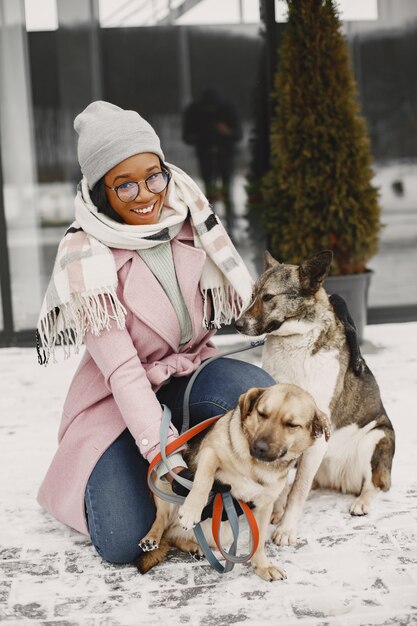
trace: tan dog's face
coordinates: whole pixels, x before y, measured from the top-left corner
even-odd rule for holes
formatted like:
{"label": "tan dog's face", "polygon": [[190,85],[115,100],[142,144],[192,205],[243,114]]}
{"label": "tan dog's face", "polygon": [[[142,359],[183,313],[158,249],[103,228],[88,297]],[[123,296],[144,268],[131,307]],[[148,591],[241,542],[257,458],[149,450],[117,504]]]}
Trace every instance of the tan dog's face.
{"label": "tan dog's face", "polygon": [[290,461],[297,458],[320,437],[324,434],[327,441],[330,436],[330,423],[328,417],[318,409],[312,397],[309,393],[294,385],[284,384],[277,384],[267,388],[253,388],[240,396],[239,403],[243,431],[247,438],[251,455],[260,461],[271,462],[282,460]]}

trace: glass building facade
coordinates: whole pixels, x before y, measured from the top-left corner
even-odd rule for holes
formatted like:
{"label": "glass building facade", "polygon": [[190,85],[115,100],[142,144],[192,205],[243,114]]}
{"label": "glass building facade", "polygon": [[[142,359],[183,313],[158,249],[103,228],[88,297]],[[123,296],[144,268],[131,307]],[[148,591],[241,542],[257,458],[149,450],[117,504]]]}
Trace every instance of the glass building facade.
{"label": "glass building facade", "polygon": [[[220,180],[210,191],[216,212],[225,219],[230,233],[254,276],[259,270],[259,259],[265,242],[252,234],[246,216],[246,177],[252,154],[252,133],[259,111],[268,110],[268,46],[278,41],[285,26],[277,11],[274,26],[260,23],[260,7],[273,4],[265,0],[133,0],[0,0],[0,344],[32,343],[40,305],[51,272],[58,242],[73,219],[73,202],[79,175],[73,119],[91,100],[102,99],[140,112],[158,131],[167,161],[179,165],[204,186],[206,166],[184,127],[185,113],[190,102],[207,94],[215,95],[228,105],[237,131],[232,153],[223,164],[230,184],[230,195]],[[371,135],[376,184],[380,186],[383,228],[380,250],[368,266],[375,271],[369,294],[370,320],[417,317],[417,282],[413,276],[417,262],[417,44],[417,2],[411,0],[363,0],[361,16],[347,16],[344,26],[350,49],[362,107]]]}

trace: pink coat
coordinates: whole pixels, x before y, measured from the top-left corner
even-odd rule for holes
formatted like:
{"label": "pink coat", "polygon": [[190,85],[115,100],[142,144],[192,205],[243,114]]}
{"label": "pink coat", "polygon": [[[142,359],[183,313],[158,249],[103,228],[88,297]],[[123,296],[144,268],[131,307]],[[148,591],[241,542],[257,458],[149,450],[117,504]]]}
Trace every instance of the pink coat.
{"label": "pink coat", "polygon": [[[89,333],[85,338],[86,350],[72,381],[64,406],[58,437],[58,448],[39,491],[38,502],[58,520],[88,536],[84,507],[84,495],[88,478],[101,455],[124,430],[128,427],[144,457],[150,462],[159,451],[159,430],[162,411],[155,394],[163,382],[172,376],[189,375],[197,369],[201,361],[217,353],[210,339],[214,331],[207,331],[203,325],[203,305],[199,284],[206,253],[194,247],[191,226],[187,222],[171,244],[179,284],[193,324],[193,338],[178,351],[180,335],[179,323],[171,303],[157,280],[136,252],[113,248],[118,274],[118,296],[127,310],[125,331],[114,326],[97,337]],[[172,425],[168,440],[172,441],[179,435]]]}

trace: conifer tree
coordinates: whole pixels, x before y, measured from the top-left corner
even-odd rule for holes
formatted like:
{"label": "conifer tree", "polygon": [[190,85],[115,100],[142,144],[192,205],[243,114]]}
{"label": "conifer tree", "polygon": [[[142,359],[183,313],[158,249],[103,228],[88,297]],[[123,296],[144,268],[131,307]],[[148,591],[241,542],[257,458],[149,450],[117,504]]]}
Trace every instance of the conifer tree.
{"label": "conifer tree", "polygon": [[343,35],[334,0],[288,0],[289,18],[280,49],[274,96],[274,114],[271,126],[271,165],[261,184],[264,209],[263,219],[271,253],[282,262],[296,263],[324,249],[332,249],[334,253],[332,274],[362,273],[369,258],[376,253],[380,228],[380,212],[377,189],[371,184],[372,177],[370,145],[365,121],[360,113],[355,83],[350,65],[348,49]]}

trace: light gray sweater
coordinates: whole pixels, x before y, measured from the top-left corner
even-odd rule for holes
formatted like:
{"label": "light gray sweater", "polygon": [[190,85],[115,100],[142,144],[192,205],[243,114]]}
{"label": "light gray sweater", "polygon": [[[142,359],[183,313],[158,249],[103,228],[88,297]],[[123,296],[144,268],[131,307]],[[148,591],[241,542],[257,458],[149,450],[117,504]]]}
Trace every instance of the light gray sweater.
{"label": "light gray sweater", "polygon": [[142,250],[138,250],[138,253],[160,283],[171,303],[174,309],[178,319],[181,333],[180,340],[180,346],[186,344],[192,338],[192,322],[179,287],[174,264],[170,242],[164,242],[152,248]]}

